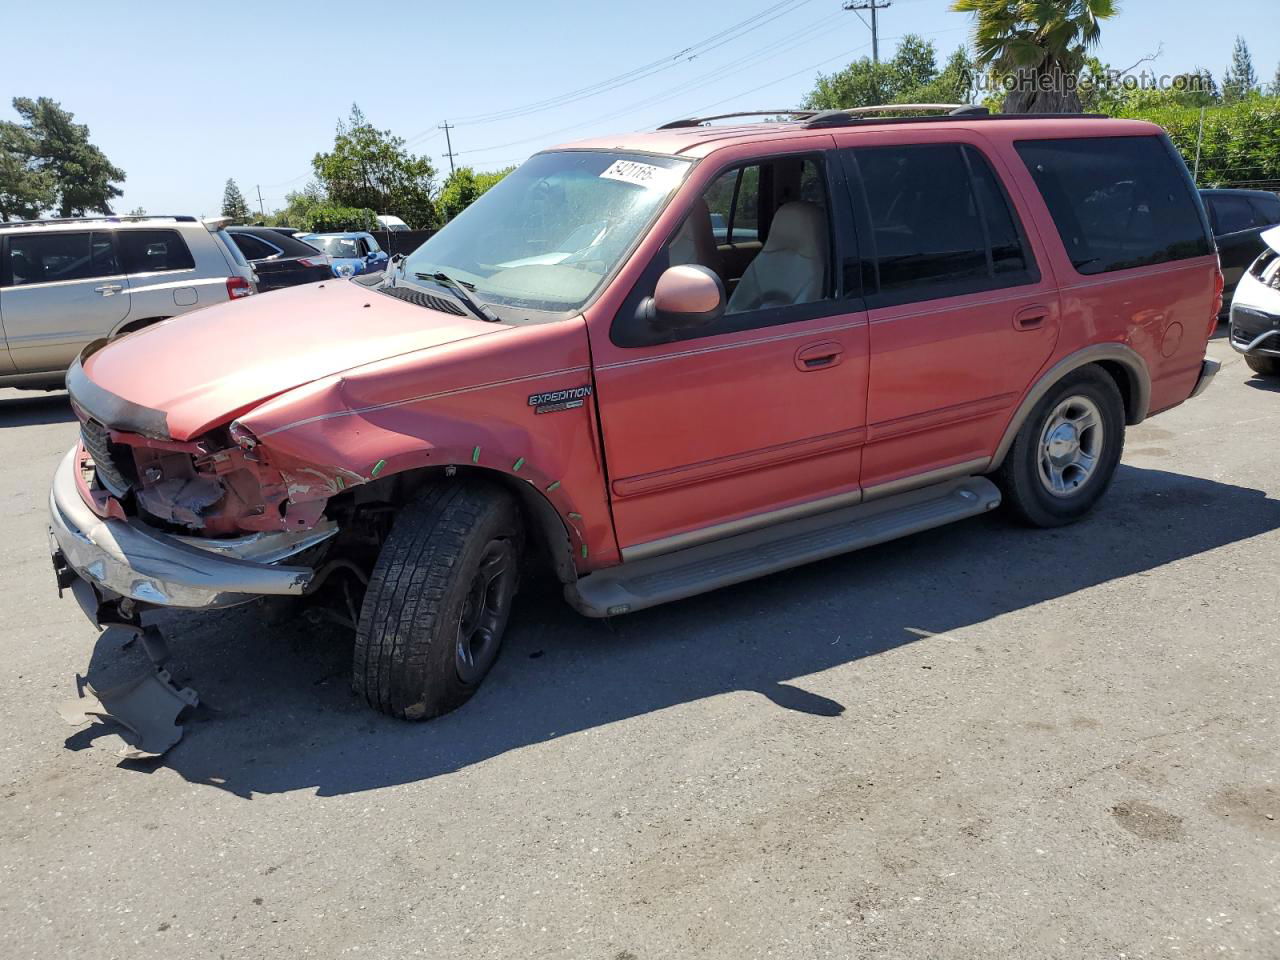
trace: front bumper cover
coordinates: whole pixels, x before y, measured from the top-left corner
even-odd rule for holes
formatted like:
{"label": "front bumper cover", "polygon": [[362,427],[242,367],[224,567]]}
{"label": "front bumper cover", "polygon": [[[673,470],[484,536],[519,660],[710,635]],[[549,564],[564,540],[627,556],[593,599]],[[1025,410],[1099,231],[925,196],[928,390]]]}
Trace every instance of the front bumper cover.
{"label": "front bumper cover", "polygon": [[233,540],[205,540],[164,534],[135,521],[99,517],[85,503],[78,490],[76,448],[71,449],[58,466],[50,491],[50,545],[56,571],[70,571],[93,587],[100,599],[127,598],[145,605],[200,609],[230,606],[265,595],[304,595],[316,573],[309,566],[283,566],[280,562],[326,540],[338,531],[332,523],[299,533],[257,534]]}
{"label": "front bumper cover", "polygon": [[1231,308],[1229,332],[1229,342],[1233,350],[1242,354],[1254,353],[1269,356],[1280,356],[1280,315],[1258,307],[1236,303]]}

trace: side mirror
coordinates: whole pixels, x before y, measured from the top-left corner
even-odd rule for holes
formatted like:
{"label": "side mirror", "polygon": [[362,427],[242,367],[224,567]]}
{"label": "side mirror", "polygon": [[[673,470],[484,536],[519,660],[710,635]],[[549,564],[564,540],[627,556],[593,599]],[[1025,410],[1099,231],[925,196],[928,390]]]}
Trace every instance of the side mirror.
{"label": "side mirror", "polygon": [[643,301],[640,310],[645,319],[656,329],[669,332],[695,328],[712,323],[722,317],[726,308],[726,295],[723,283],[715,272],[704,266],[693,264],[684,264],[670,267],[662,273],[656,284],[654,296]]}

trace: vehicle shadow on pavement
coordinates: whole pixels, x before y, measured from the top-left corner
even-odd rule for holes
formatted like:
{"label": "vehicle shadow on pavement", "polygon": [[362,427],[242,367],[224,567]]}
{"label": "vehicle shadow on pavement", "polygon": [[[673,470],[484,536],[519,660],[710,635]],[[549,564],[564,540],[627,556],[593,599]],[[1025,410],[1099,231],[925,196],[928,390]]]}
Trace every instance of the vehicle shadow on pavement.
{"label": "vehicle shadow on pavement", "polygon": [[[1093,516],[1074,526],[1049,531],[1020,528],[999,513],[609,622],[587,620],[570,611],[552,587],[521,600],[503,655],[475,699],[455,713],[423,724],[404,723],[378,715],[356,699],[348,685],[350,639],[339,630],[298,625],[269,628],[247,607],[204,617],[171,615],[163,619],[175,656],[204,700],[183,741],[160,761],[131,766],[142,772],[170,768],[192,783],[214,785],[242,797],[308,789],[326,797],[433,778],[530,746],[721,693],[757,691],[759,711],[796,710],[827,717],[858,709],[855,688],[844,705],[804,690],[802,677],[931,637],[1280,528],[1280,503],[1257,490],[1161,471],[1122,465],[1110,492]],[[136,649],[120,654],[121,638],[108,633],[99,639],[89,673],[130,675],[146,662]],[[111,728],[97,725],[68,738],[67,747],[80,750]]]}
{"label": "vehicle shadow on pavement", "polygon": [[51,394],[0,394],[0,429],[6,428],[71,422],[76,419],[65,392],[56,392]]}

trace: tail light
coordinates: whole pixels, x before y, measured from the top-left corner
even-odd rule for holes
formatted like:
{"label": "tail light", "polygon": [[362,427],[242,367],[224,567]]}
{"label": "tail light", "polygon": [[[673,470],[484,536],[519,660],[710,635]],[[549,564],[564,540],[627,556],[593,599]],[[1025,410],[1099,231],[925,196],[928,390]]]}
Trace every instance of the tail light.
{"label": "tail light", "polygon": [[1215,266],[1214,283],[1214,293],[1212,310],[1208,333],[1211,337],[1216,330],[1223,305],[1224,279],[1220,267]]}
{"label": "tail light", "polygon": [[297,262],[304,267],[331,266],[332,258],[326,254],[299,258]]}
{"label": "tail light", "polygon": [[230,300],[243,298],[253,294],[254,290],[250,281],[243,277],[237,276],[232,276],[227,278],[226,283],[227,293]]}

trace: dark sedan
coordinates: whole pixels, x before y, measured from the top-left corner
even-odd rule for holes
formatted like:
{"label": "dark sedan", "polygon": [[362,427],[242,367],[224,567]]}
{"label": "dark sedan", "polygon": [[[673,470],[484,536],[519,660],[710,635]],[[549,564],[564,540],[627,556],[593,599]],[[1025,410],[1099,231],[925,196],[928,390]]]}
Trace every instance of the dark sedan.
{"label": "dark sedan", "polygon": [[234,241],[257,274],[259,292],[266,292],[280,288],[325,280],[333,277],[331,257],[306,243],[273,228],[233,226],[226,228],[226,232]]}
{"label": "dark sedan", "polygon": [[1266,247],[1260,236],[1263,231],[1280,223],[1280,197],[1268,191],[1240,189],[1202,189],[1200,193],[1205,203],[1217,244],[1225,284],[1224,295],[1224,315],[1237,285],[1246,270]]}

